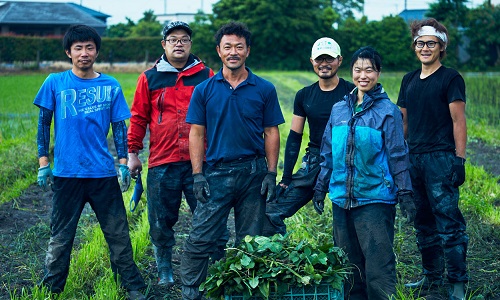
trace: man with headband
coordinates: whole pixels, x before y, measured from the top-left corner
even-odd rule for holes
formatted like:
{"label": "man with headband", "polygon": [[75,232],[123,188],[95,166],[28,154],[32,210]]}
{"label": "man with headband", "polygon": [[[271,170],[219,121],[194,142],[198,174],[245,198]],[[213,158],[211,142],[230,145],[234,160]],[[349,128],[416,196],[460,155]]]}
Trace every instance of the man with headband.
{"label": "man with headband", "polygon": [[437,287],[443,284],[443,274],[447,265],[447,279],[450,284],[450,300],[465,299],[465,284],[468,280],[466,258],[468,239],[465,220],[458,206],[459,196],[459,187],[465,180],[466,143],[467,137],[465,110],[465,81],[458,72],[442,65],[441,60],[445,57],[448,40],[447,28],[433,18],[415,22],[411,26],[414,52],[421,63],[421,68],[405,75],[402,81],[397,103],[403,112],[405,135],[410,149],[410,171],[414,194],[414,199],[417,211],[414,225],[416,229],[418,248],[422,255],[423,279],[405,286],[417,289]]}

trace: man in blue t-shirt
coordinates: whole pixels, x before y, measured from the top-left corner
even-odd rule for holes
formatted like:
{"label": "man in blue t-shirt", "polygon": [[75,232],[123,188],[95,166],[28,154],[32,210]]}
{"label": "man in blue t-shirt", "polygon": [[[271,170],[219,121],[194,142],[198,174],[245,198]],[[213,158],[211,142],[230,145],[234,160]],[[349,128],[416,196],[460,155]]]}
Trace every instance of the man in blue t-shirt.
{"label": "man in blue t-shirt", "polygon": [[[94,71],[93,66],[98,55],[102,39],[94,29],[85,25],[74,25],[69,28],[64,37],[63,42],[65,52],[72,62],[72,69],[59,73],[50,74],[42,85],[35,98],[34,104],[40,108],[37,140],[39,156],[38,184],[44,189],[51,185],[53,192],[51,223],[51,234],[45,262],[46,271],[42,283],[51,293],[61,293],[64,289],[69,270],[70,256],[79,219],[85,204],[89,203],[95,213],[109,247],[111,267],[120,277],[121,285],[127,290],[129,299],[146,299],[139,290],[147,287],[134,261],[126,213],[121,192],[127,191],[130,184],[130,174],[127,165],[127,130],[125,122],[131,115],[119,83],[113,77]],[[119,162],[119,185],[114,159],[108,149],[107,136],[111,126]],[[53,115],[55,136],[54,153],[54,170],[50,167],[49,156],[50,128]]]}
{"label": "man in blue t-shirt", "polygon": [[[216,242],[226,230],[226,224],[230,211],[234,208],[235,220],[236,244],[247,235],[261,235],[265,214],[266,200],[273,196],[276,183],[276,173],[280,142],[278,125],[284,123],[275,88],[271,83],[255,75],[244,64],[250,52],[250,33],[244,24],[237,22],[230,22],[220,28],[216,34],[217,50],[223,64],[222,69],[213,77],[195,87],[188,111],[186,121],[191,124],[189,142],[194,181],[193,190],[199,202],[192,219],[192,229],[184,247],[184,252],[181,263],[182,295],[183,299],[202,299],[198,288],[205,279],[210,255],[216,248]],[[208,165],[204,169],[203,162],[204,156]],[[205,137],[208,146],[205,152]]]}

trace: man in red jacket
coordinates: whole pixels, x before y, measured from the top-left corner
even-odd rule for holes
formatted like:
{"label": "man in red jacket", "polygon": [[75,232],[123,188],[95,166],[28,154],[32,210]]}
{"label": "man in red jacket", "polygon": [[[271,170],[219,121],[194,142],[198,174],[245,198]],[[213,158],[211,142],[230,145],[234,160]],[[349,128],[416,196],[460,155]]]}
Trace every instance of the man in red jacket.
{"label": "man in red jacket", "polygon": [[137,176],[142,169],[142,163],[138,157],[139,151],[144,148],[143,140],[149,125],[149,154],[147,184],[147,199],[150,234],[154,249],[158,272],[158,284],[170,287],[174,285],[172,266],[172,248],[175,244],[174,231],[173,227],[177,222],[183,193],[192,213],[195,209],[197,203],[193,193],[193,181],[189,150],[189,137],[190,125],[185,122],[186,116],[192,93],[196,85],[215,74],[197,57],[190,53],[192,42],[191,38],[192,32],[188,24],[176,20],[164,27],[161,44],[165,52],[157,61],[153,67],[143,72],[139,77],[131,110],[132,115],[128,132],[129,166],[132,177]]}

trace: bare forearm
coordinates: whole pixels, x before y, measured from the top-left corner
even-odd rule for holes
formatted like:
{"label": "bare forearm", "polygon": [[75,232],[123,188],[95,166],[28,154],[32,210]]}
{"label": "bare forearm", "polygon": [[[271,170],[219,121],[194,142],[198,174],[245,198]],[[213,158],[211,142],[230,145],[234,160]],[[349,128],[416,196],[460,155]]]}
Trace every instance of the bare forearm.
{"label": "bare forearm", "polygon": [[272,127],[265,128],[265,135],[264,139],[265,143],[265,150],[268,167],[268,171],[273,172],[277,172],[277,166],[279,154],[280,145],[280,141],[279,130],[277,126]]}
{"label": "bare forearm", "polygon": [[204,141],[205,135],[204,133],[205,129],[203,126],[197,125],[192,125],[189,136],[189,150],[193,173],[194,174],[198,173],[202,173],[203,169],[203,162],[205,154],[205,145]]}

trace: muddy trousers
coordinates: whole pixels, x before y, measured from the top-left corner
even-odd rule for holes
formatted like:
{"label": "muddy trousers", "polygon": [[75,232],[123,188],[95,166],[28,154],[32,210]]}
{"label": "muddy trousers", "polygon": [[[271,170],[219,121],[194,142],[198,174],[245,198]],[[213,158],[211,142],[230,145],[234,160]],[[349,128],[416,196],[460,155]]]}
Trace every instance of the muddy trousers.
{"label": "muddy trousers", "polygon": [[192,220],[192,229],[184,246],[184,251],[181,262],[182,299],[188,300],[201,299],[202,295],[199,291],[199,286],[206,278],[210,255],[214,252],[217,242],[225,232],[227,222],[231,209],[234,209],[236,242],[240,241],[247,235],[260,235],[262,231],[262,220],[265,216],[265,196],[260,194],[262,182],[267,172],[267,165],[265,158],[261,157],[248,160],[217,164],[216,166],[208,167],[205,174],[211,192],[206,203],[199,203]]}
{"label": "muddy trousers", "polygon": [[302,160],[302,167],[296,173],[292,175],[292,181],[286,190],[278,184],[276,190],[276,198],[271,202],[266,204],[266,213],[267,217],[264,221],[263,236],[271,236],[277,233],[284,235],[286,234],[286,227],[284,220],[292,216],[312,199],[314,192],[314,188],[320,169],[320,156],[319,149],[315,148],[308,148]]}
{"label": "muddy trousers", "polygon": [[137,267],[133,260],[133,256],[127,218],[122,195],[116,177],[88,179],[55,177],[53,187],[54,193],[52,201],[51,232],[45,263],[45,275],[41,283],[48,287],[51,292],[59,293],[63,291],[68,276],[70,261],[70,256],[79,219],[85,205],[88,202],[94,211],[109,248],[110,262],[113,273],[120,276],[121,285],[128,290],[138,290],[146,287]]}
{"label": "muddy trousers", "polygon": [[451,283],[468,281],[466,258],[468,239],[466,232],[466,222],[459,208],[459,189],[453,186],[450,179],[451,170],[455,155],[453,152],[436,151],[431,153],[415,154],[410,154],[410,173],[413,187],[416,210],[415,226],[417,239],[417,244],[422,256],[423,274],[432,280],[441,280],[446,268],[448,281]]}
{"label": "muddy trousers", "polygon": [[395,255],[393,251],[394,231],[394,226],[396,211],[395,205],[376,203],[361,206],[347,210],[333,204],[332,206],[334,229],[334,241],[336,246],[342,248],[346,253],[353,268],[352,273],[344,286],[345,299],[356,300],[386,300],[396,292],[396,268]]}
{"label": "muddy trousers", "polygon": [[[147,184],[147,193],[148,219],[150,227],[149,232],[154,249],[158,272],[165,272],[172,269],[172,247],[176,244],[174,226],[178,222],[181,203],[183,194],[188,205],[192,213],[196,210],[197,202],[193,192],[193,184],[192,167],[190,161],[165,164],[148,169]],[[218,242],[218,250],[213,254],[219,259],[224,256],[224,252],[229,236],[228,230],[225,235]]]}

